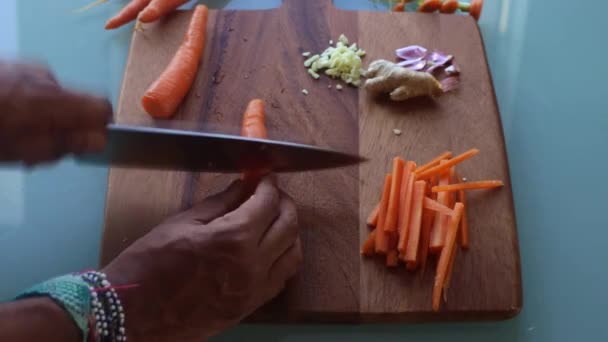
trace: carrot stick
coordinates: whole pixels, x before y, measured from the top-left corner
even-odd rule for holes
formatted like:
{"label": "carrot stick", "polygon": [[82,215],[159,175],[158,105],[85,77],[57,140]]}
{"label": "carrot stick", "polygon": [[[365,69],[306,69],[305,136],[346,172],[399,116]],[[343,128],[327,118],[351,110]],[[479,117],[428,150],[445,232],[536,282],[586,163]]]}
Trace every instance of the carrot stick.
{"label": "carrot stick", "polygon": [[[439,212],[435,213],[435,219],[431,230],[430,247],[429,247],[431,252],[434,253],[440,252],[444,245],[444,241],[447,227],[447,217]],[[448,194],[441,192],[443,193],[438,193],[437,202],[442,205],[447,206],[449,201]],[[449,172],[445,172],[440,176],[439,183],[440,185],[449,184]],[[440,165],[444,165],[448,161],[443,161]]]}
{"label": "carrot stick", "polygon": [[373,255],[375,250],[375,246],[376,230],[372,230],[365,241],[362,247],[361,252],[362,255],[369,256]]}
{"label": "carrot stick", "polygon": [[241,135],[245,137],[261,139],[267,139],[267,132],[265,124],[265,117],[264,102],[260,99],[254,99],[249,102],[247,107],[243,115]]}
{"label": "carrot stick", "polygon": [[423,204],[424,209],[426,209],[443,214],[444,215],[452,216],[453,214],[453,210],[437,201],[425,196]]}
{"label": "carrot stick", "polygon": [[422,276],[424,276],[428,255],[430,239],[431,230],[433,223],[434,213],[429,210],[424,210],[423,215],[422,222],[420,250],[420,263],[422,271]]}
{"label": "carrot stick", "polygon": [[398,157],[393,158],[392,181],[387,211],[387,215],[384,227],[383,227],[385,231],[390,232],[396,232],[399,214],[399,204],[401,185],[404,170],[405,162],[404,160]]}
{"label": "carrot stick", "polygon": [[422,172],[416,171],[416,177],[420,180],[424,180],[430,178],[431,176],[439,174],[457,164],[474,156],[479,153],[478,149],[474,148],[455,157],[450,159],[445,163],[430,168]]}
{"label": "carrot stick", "polygon": [[432,13],[440,9],[442,4],[441,0],[426,0],[418,7],[418,12]]}
{"label": "carrot stick", "polygon": [[417,168],[416,171],[417,173],[421,173],[439,164],[441,160],[446,159],[452,158],[452,152],[448,151],[446,151],[436,157],[427,163]]}
{"label": "carrot stick", "polygon": [[411,268],[415,268],[419,261],[418,256],[420,238],[423,203],[425,197],[426,183],[425,181],[416,181],[414,187],[414,191],[412,203],[411,216],[409,222],[407,247],[406,250],[405,260]]}
{"label": "carrot stick", "polygon": [[454,246],[458,231],[458,227],[464,207],[461,202],[456,203],[454,208],[455,212],[454,216],[450,218],[448,231],[446,237],[445,248],[443,248],[438,262],[436,274],[434,282],[432,298],[432,307],[433,311],[438,311],[439,309],[442,290],[444,287],[450,260],[451,252]]}
{"label": "carrot stick", "polygon": [[115,29],[124,25],[136,19],[138,15],[144,8],[150,4],[151,0],[132,0],[128,4],[121,9],[116,15],[108,20],[104,28],[107,30]]}
{"label": "carrot stick", "polygon": [[405,258],[406,247],[407,247],[409,223],[411,212],[412,202],[414,190],[414,183],[416,179],[415,175],[412,173],[408,180],[407,190],[405,202],[402,208],[402,212],[405,218],[402,220],[402,224],[399,228],[399,235],[398,250],[403,253]]}
{"label": "carrot stick", "polygon": [[388,267],[397,267],[398,265],[398,251],[396,250],[392,250],[387,254],[386,265]]}
{"label": "carrot stick", "polygon": [[367,218],[366,222],[368,226],[374,227],[377,225],[380,207],[380,203],[378,203],[370,213]]}
{"label": "carrot stick", "polygon": [[447,185],[441,185],[433,187],[432,190],[434,192],[456,192],[462,190],[467,190],[488,189],[505,186],[503,182],[499,180],[486,180],[484,181],[477,181],[462,183]]}
{"label": "carrot stick", "polygon": [[448,267],[445,282],[443,288],[443,294],[444,302],[447,302],[447,294],[450,284],[456,255],[457,251],[457,245],[455,242],[454,244],[451,251]]}
{"label": "carrot stick", "polygon": [[464,206],[464,208],[461,221],[460,238],[461,247],[464,249],[468,249],[469,245],[468,227],[467,208],[466,198],[464,190],[460,190],[458,194],[459,194],[458,199]]}
{"label": "carrot stick", "polygon": [[208,14],[208,8],[204,5],[197,5],[194,11],[184,40],[169,64],[160,76],[147,90],[142,99],[142,106],[153,118],[169,118],[174,115],[177,109],[189,91],[195,79],[202,56],[205,45],[205,39]]}
{"label": "carrot stick", "polygon": [[389,242],[388,240],[389,236],[384,230],[390,192],[392,180],[392,174],[386,174],[385,178],[378,220],[378,224],[376,228],[378,232],[376,236],[375,243],[375,247],[376,253],[383,254],[388,253]]}
{"label": "carrot stick", "polygon": [[401,233],[401,228],[405,223],[404,222],[408,217],[408,213],[404,212],[404,205],[406,201],[409,179],[413,174],[416,167],[416,163],[412,161],[407,161],[405,166],[401,184],[401,188],[399,204],[399,210],[398,225],[399,233]]}
{"label": "carrot stick", "polygon": [[148,6],[138,15],[138,20],[144,23],[148,23],[153,22],[157,20],[175,10],[180,6],[189,1],[190,0],[152,0]]}
{"label": "carrot stick", "polygon": [[[454,184],[458,183],[455,176],[455,167],[451,167],[449,171],[449,184]],[[452,209],[456,201],[456,194],[452,193],[451,193],[447,196],[449,196],[448,206]]]}
{"label": "carrot stick", "polygon": [[459,5],[458,0],[445,0],[442,4],[440,11],[442,13],[453,13],[457,10]]}

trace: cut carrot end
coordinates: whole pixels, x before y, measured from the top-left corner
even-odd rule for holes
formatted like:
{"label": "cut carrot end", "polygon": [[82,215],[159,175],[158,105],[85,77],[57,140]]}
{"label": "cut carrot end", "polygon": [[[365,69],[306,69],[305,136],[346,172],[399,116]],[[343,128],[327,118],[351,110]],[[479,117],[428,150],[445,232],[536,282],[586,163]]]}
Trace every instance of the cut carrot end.
{"label": "cut carrot end", "polygon": [[387,255],[386,261],[386,265],[389,267],[397,267],[399,262],[398,256],[398,252],[395,250],[391,250]]}
{"label": "cut carrot end", "polygon": [[366,223],[369,226],[374,227],[377,225],[380,208],[381,203],[378,203],[370,213],[367,218]]}
{"label": "cut carrot end", "polygon": [[371,256],[374,254],[375,244],[376,230],[373,230],[368,236],[368,237],[364,243],[361,250],[361,254],[367,256]]}
{"label": "cut carrot end", "polygon": [[386,174],[385,179],[382,196],[381,205],[379,213],[377,229],[376,243],[375,247],[376,253],[385,254],[388,252],[388,234],[384,233],[384,228],[387,212],[391,186],[392,182],[392,174]]}

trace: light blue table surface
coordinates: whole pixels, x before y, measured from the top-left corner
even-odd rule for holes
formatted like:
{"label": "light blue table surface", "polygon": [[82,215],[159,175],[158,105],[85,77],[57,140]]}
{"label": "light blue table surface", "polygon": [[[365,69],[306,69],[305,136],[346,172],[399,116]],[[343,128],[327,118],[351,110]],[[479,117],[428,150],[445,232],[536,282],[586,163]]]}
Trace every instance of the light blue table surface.
{"label": "light blue table surface", "polygon": [[[524,309],[516,319],[497,323],[351,326],[242,326],[221,335],[214,340],[278,341],[494,341],[608,341],[608,223],[604,215],[608,214],[608,156],[607,64],[608,40],[607,2],[599,0],[576,2],[564,0],[486,0],[480,25],[486,47],[503,123],[510,164],[521,252],[524,290]],[[0,167],[0,300],[9,298],[25,287],[51,276],[97,266],[106,187],[107,169],[78,166],[69,159],[33,172]],[[89,0],[1,0],[0,5],[0,57],[17,57],[47,63],[65,84],[109,96],[116,103],[131,33],[129,28],[110,33],[101,29],[103,22],[125,2],[115,0],[81,15],[73,15],[67,11],[85,4]],[[210,7],[245,8],[278,7],[280,0],[210,1]],[[336,0],[337,7],[386,10],[386,3],[364,0]]]}

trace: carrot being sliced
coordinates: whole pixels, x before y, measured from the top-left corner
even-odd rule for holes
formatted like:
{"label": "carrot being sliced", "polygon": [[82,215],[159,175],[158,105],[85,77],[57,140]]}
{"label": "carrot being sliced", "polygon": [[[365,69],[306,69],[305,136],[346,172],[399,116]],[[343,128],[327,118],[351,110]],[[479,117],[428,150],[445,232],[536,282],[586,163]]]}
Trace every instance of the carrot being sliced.
{"label": "carrot being sliced", "polygon": [[433,223],[434,216],[434,212],[428,210],[424,210],[423,213],[421,233],[420,252],[420,263],[422,275],[423,277],[425,271],[429,248],[431,230]]}
{"label": "carrot being sliced", "polygon": [[424,180],[436,175],[440,174],[445,171],[461,162],[462,162],[474,156],[479,153],[479,149],[474,148],[448,160],[447,162],[430,168],[424,171],[420,172],[417,169],[416,176],[419,180]]}
{"label": "carrot being sliced", "polygon": [[455,243],[459,224],[462,214],[464,206],[459,202],[457,202],[454,207],[455,215],[450,218],[448,231],[446,235],[445,244],[444,248],[442,250],[437,267],[436,275],[434,282],[432,298],[432,307],[433,311],[438,311],[440,306],[441,295],[443,287],[444,287],[450,260],[451,253]]}
{"label": "carrot being sliced", "polygon": [[[430,245],[430,250],[432,253],[436,253],[440,252],[444,245],[444,241],[447,227],[447,216],[437,212],[435,215],[435,219],[432,228],[431,232]],[[443,192],[437,194],[437,202],[443,206],[447,206],[449,201],[448,194]],[[449,172],[446,171],[441,174],[439,180],[439,185],[449,184]],[[442,161],[440,165],[444,165],[448,161]]]}
{"label": "carrot being sliced", "polygon": [[453,210],[449,208],[449,207],[438,202],[430,198],[425,196],[423,204],[424,209],[426,209],[446,215],[452,216],[453,214]]}
{"label": "carrot being sliced", "polygon": [[367,218],[366,222],[368,226],[374,227],[377,225],[380,207],[380,203],[378,203],[370,213]]}
{"label": "carrot being sliced", "polygon": [[390,192],[392,180],[392,174],[387,174],[385,178],[378,220],[378,224],[376,228],[377,232],[375,242],[376,242],[375,247],[376,253],[383,254],[388,253],[389,241],[388,242],[389,236],[384,230],[384,226],[386,218],[387,211]]}
{"label": "carrot being sliced", "polygon": [[397,232],[397,227],[399,212],[399,204],[401,185],[405,163],[405,161],[398,157],[393,158],[392,180],[388,205],[386,218],[384,226],[384,230],[388,232]]}
{"label": "carrot being sliced", "polygon": [[144,8],[150,4],[151,0],[131,0],[128,4],[123,7],[117,14],[108,20],[105,26],[106,30],[116,29],[136,19],[138,15]]}
{"label": "carrot being sliced", "polygon": [[392,250],[387,254],[386,265],[386,266],[391,267],[397,267],[398,265],[398,251],[396,250]]}
{"label": "carrot being sliced", "polygon": [[418,263],[418,256],[420,239],[423,204],[425,195],[426,185],[426,181],[416,181],[414,187],[414,192],[412,202],[412,206],[410,214],[411,216],[409,222],[407,247],[406,250],[405,260],[412,269],[416,267]]}
{"label": "carrot being sliced", "polygon": [[143,107],[149,115],[155,118],[170,118],[175,114],[177,109],[189,91],[196,77],[203,53],[205,45],[206,28],[208,15],[208,8],[204,5],[197,5],[194,10],[183,42],[177,51],[169,64],[155,82],[146,91],[141,101]]}
{"label": "carrot being sliced", "polygon": [[457,251],[457,243],[454,243],[451,252],[445,282],[443,288],[443,296],[444,302],[447,302],[447,293],[450,285],[453,269]]}
{"label": "carrot being sliced", "polygon": [[402,208],[402,212],[405,218],[402,220],[402,224],[399,228],[399,235],[398,250],[405,255],[407,245],[409,224],[411,213],[412,202],[414,189],[414,185],[416,178],[412,173],[408,180],[407,190],[405,202]]}
{"label": "carrot being sliced", "polygon": [[375,250],[375,244],[376,230],[372,230],[374,231],[371,231],[364,243],[361,250],[361,254],[367,256],[371,256],[374,254]]}
{"label": "carrot being sliced", "polygon": [[441,160],[448,159],[452,158],[452,152],[448,151],[446,151],[436,157],[427,163],[422,165],[416,169],[416,173],[421,173],[439,164]]}
{"label": "carrot being sliced", "polygon": [[138,15],[138,20],[144,23],[148,23],[153,22],[168,14],[172,12],[182,5],[190,0],[152,0],[148,6]]}
{"label": "carrot being sliced", "polygon": [[503,182],[499,180],[485,180],[483,181],[475,181],[455,184],[445,185],[439,185],[432,188],[432,192],[456,192],[462,190],[469,190],[488,189],[500,187],[504,186]]}
{"label": "carrot being sliced", "polygon": [[249,102],[243,115],[242,127],[241,131],[241,135],[245,137],[261,139],[265,139],[268,137],[266,128],[265,123],[265,113],[264,104],[263,100],[259,99],[254,99]]}
{"label": "carrot being sliced", "polygon": [[404,224],[404,220],[407,220],[408,213],[404,212],[404,205],[406,201],[409,180],[411,176],[416,168],[416,163],[412,161],[407,161],[404,170],[402,179],[401,186],[399,205],[399,211],[398,224],[397,226],[400,234],[401,228]]}

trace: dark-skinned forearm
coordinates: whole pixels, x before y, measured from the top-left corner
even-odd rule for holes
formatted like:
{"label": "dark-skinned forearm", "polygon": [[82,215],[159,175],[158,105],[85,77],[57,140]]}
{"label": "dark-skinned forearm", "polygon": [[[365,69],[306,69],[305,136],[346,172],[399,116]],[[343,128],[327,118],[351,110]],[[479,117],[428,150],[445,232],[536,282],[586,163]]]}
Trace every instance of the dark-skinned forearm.
{"label": "dark-skinned forearm", "polygon": [[3,304],[0,304],[0,341],[11,341],[34,342],[42,341],[51,342],[78,342],[82,341],[82,337],[77,327],[68,314],[59,306],[49,298],[31,298]]}

